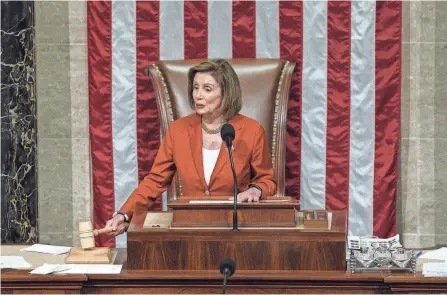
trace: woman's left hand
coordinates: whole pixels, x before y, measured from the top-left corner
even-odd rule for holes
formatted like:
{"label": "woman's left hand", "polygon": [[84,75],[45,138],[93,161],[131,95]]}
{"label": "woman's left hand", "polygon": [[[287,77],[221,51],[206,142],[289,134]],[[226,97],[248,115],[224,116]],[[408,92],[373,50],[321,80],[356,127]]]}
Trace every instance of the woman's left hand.
{"label": "woman's left hand", "polygon": [[[252,187],[247,190],[238,194],[237,197],[238,202],[256,202],[260,200],[261,195],[261,191],[253,187]],[[231,197],[230,200],[233,200],[234,198],[235,197]]]}

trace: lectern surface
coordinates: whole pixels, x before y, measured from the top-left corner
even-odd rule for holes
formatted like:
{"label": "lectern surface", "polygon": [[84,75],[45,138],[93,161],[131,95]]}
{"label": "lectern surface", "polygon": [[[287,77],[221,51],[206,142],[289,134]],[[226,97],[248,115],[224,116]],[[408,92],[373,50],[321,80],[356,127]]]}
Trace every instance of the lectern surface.
{"label": "lectern surface", "polygon": [[[171,227],[191,227],[195,228],[200,227],[231,227],[233,224],[233,214],[234,202],[229,201],[229,197],[216,197],[205,199],[200,199],[193,197],[183,197],[178,200],[173,201],[168,204],[168,208],[173,212],[173,217]],[[296,224],[295,219],[295,212],[299,207],[299,202],[294,200],[289,197],[270,197],[257,202],[243,202],[237,203],[238,227],[292,227]]]}

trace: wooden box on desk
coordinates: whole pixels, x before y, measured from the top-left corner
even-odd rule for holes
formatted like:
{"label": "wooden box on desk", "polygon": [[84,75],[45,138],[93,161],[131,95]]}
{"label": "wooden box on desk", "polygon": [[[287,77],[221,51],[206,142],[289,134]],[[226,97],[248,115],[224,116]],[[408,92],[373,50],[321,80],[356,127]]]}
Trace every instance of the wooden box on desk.
{"label": "wooden box on desk", "polygon": [[[180,270],[185,271],[218,270],[220,262],[227,257],[236,260],[238,270],[263,270],[268,271],[291,270],[346,270],[345,240],[346,236],[346,211],[332,212],[332,226],[330,230],[324,231],[301,230],[296,227],[274,227],[270,226],[240,227],[240,231],[232,232],[231,226],[210,228],[200,227],[167,228],[163,229],[144,228],[147,211],[136,210],[127,234],[127,269],[140,270]],[[257,222],[262,224],[263,217],[260,213]],[[271,203],[265,203],[261,206],[270,207]],[[213,213],[217,213],[223,214],[221,208]],[[214,211],[212,206],[207,210]]]}
{"label": "wooden box on desk", "polygon": [[329,217],[331,213],[325,210],[308,210],[306,211],[300,211],[296,213],[297,219],[296,218],[298,226],[302,226],[302,228],[309,229],[330,229],[331,226]]}

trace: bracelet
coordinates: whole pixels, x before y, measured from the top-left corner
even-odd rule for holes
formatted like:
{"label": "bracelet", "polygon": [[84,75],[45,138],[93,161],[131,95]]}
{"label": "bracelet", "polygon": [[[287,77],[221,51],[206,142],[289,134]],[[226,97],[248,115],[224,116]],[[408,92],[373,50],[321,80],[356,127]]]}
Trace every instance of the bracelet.
{"label": "bracelet", "polygon": [[118,214],[123,215],[124,219],[124,222],[129,222],[129,218],[128,215],[123,212],[117,211],[112,215],[112,218],[116,216]]}

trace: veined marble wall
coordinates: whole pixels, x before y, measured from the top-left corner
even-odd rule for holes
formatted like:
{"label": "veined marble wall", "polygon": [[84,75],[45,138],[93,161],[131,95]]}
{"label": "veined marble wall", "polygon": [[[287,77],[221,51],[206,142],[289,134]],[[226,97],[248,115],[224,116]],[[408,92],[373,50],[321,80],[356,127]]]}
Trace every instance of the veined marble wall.
{"label": "veined marble wall", "polygon": [[[76,221],[80,219],[90,218],[91,211],[90,172],[88,150],[88,102],[86,20],[86,3],[78,1],[62,2],[36,1],[36,31],[38,80],[37,87],[38,97],[39,147],[39,219],[40,241],[61,244],[77,243]],[[400,174],[398,201],[398,230],[406,247],[428,247],[447,243],[447,146],[447,1],[403,1],[403,53],[401,117],[402,127],[401,133]]]}
{"label": "veined marble wall", "polygon": [[36,143],[37,135],[36,112],[34,39],[35,32],[34,25],[34,3],[25,1],[1,1],[1,182],[1,243],[35,243],[38,237],[37,228],[37,174]]}
{"label": "veined marble wall", "polygon": [[77,226],[78,220],[90,219],[91,209],[88,120],[88,92],[86,2],[82,1],[36,1],[36,31],[37,79],[39,146],[38,150],[39,160],[39,224],[40,242],[61,245],[79,245],[79,237]]}

